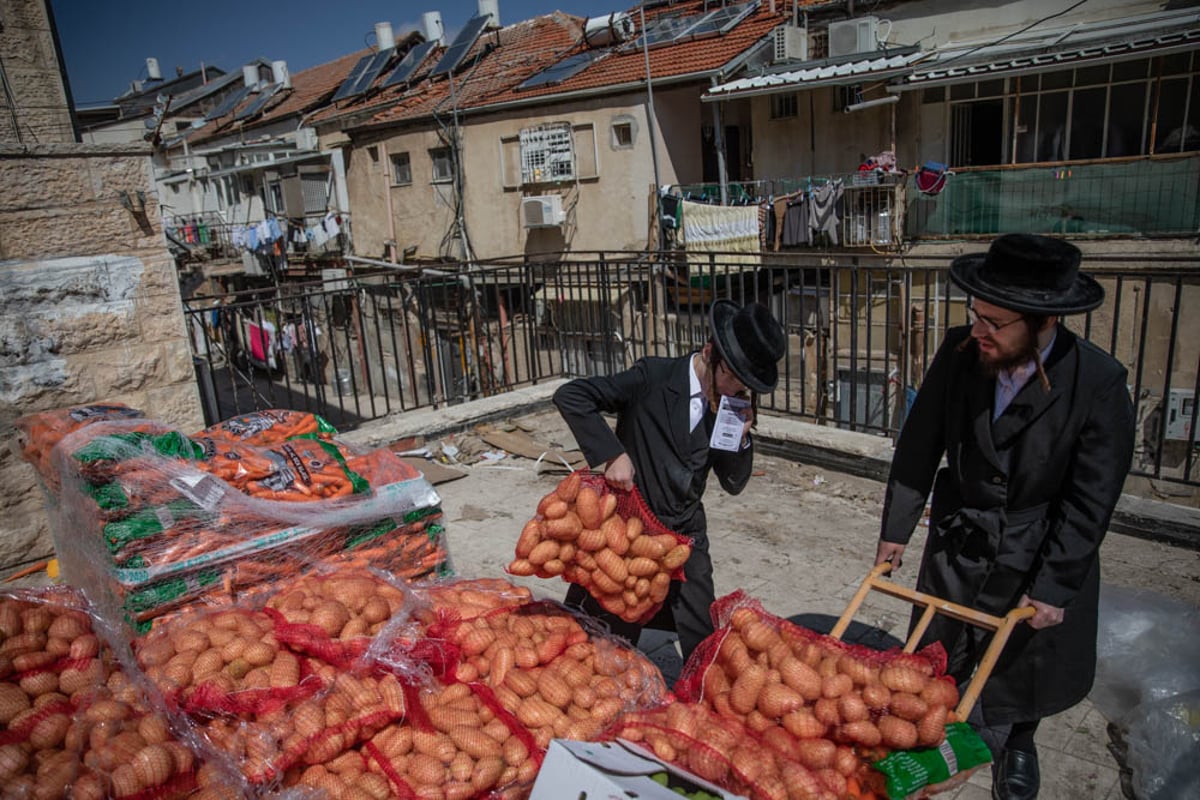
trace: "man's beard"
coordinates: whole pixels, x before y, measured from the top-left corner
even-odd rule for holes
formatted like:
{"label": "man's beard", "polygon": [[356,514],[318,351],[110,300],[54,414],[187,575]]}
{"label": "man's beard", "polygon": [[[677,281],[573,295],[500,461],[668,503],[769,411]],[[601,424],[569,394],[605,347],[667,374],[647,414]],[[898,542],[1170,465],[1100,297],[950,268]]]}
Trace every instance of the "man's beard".
{"label": "man's beard", "polygon": [[1024,340],[1018,348],[1008,353],[997,353],[993,355],[986,354],[980,349],[978,355],[978,369],[985,377],[994,378],[1001,372],[1023,364],[1038,357],[1037,337],[1027,334]]}

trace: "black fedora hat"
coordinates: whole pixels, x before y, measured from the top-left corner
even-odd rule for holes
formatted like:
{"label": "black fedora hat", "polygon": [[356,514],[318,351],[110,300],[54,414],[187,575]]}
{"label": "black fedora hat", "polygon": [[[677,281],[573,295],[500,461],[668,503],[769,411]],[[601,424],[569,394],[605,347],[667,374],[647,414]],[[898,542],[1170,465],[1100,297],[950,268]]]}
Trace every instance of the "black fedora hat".
{"label": "black fedora hat", "polygon": [[986,253],[967,254],[954,259],[950,269],[950,278],[972,296],[1001,307],[1022,313],[1056,315],[1083,313],[1100,306],[1104,299],[1104,289],[1089,275],[1079,271],[1081,253],[1077,247],[1064,241],[1036,235],[1015,233],[1001,236],[994,241]]}
{"label": "black fedora hat", "polygon": [[786,338],[782,327],[772,316],[767,308],[758,303],[750,303],[740,308],[730,300],[717,300],[710,308],[710,323],[714,340],[726,364],[746,387],[757,393],[765,393],[774,390],[778,376],[777,363],[786,353]]}

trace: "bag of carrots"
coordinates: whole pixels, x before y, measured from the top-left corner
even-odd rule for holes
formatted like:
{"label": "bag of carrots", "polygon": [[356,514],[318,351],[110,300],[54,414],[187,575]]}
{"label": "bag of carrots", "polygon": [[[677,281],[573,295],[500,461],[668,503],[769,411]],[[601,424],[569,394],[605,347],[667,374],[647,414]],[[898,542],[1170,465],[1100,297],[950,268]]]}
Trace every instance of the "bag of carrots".
{"label": "bag of carrots", "polygon": [[51,462],[51,454],[55,446],[66,436],[86,426],[99,421],[139,419],[144,416],[142,412],[120,403],[99,403],[39,412],[20,417],[15,424],[18,434],[18,443],[25,459],[36,469],[43,480],[51,487],[58,487],[56,471]]}
{"label": "bag of carrots", "polygon": [[274,445],[299,436],[311,436],[330,441],[337,435],[336,429],[319,415],[287,409],[271,409],[235,416],[207,428],[195,435],[196,438],[218,439],[236,443],[264,446]]}
{"label": "bag of carrots", "polygon": [[559,485],[539,502],[535,517],[526,523],[516,543],[514,560],[505,569],[514,576],[558,577],[584,586],[605,610],[627,621],[645,622],[652,618],[665,600],[672,580],[683,580],[683,565],[691,555],[691,540],[665,528],[648,508],[636,489],[627,492],[610,486],[601,475],[578,470],[562,480]]}

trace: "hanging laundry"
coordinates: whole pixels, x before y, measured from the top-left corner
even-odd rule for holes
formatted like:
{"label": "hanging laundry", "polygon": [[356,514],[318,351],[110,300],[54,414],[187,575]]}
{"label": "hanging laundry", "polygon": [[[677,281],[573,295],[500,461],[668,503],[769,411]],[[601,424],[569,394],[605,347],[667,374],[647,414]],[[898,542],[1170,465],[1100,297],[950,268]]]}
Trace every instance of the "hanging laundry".
{"label": "hanging laundry", "polygon": [[257,249],[259,240],[259,235],[258,226],[251,226],[245,230],[245,246],[252,251]]}
{"label": "hanging laundry", "polygon": [[260,324],[255,322],[246,322],[246,333],[249,344],[249,351],[251,358],[266,366],[270,369],[276,369],[274,349],[275,339],[275,325],[268,321],[264,321]]}
{"label": "hanging laundry", "polygon": [[274,217],[269,217],[266,221],[268,233],[269,233],[270,241],[275,242],[281,239],[283,235],[278,220]]}
{"label": "hanging laundry", "polygon": [[325,232],[329,238],[336,238],[340,232],[339,218],[331,212],[324,218],[323,224]]}
{"label": "hanging laundry", "polygon": [[786,200],[780,240],[783,246],[805,246],[812,245],[810,199],[806,193],[801,193]]}
{"label": "hanging laundry", "polygon": [[812,192],[809,202],[810,212],[810,227],[814,233],[827,233],[832,245],[839,245],[839,235],[838,228],[840,221],[838,214],[840,204],[844,191],[843,180],[839,179],[819,187]]}
{"label": "hanging laundry", "polygon": [[[688,253],[711,252],[726,252],[754,254],[727,258],[732,263],[757,263],[759,248],[759,221],[757,206],[720,206],[689,202],[685,200],[682,204],[683,218],[684,248]],[[699,262],[702,260],[689,257],[689,262]]]}

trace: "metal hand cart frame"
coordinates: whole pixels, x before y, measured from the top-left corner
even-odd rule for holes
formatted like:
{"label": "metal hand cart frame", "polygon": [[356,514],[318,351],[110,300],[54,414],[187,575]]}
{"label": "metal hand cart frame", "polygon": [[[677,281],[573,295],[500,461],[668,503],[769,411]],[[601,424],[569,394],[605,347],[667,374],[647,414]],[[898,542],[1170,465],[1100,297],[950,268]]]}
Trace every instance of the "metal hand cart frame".
{"label": "metal hand cart frame", "polygon": [[1034,615],[1035,609],[1031,607],[1011,609],[1004,617],[995,616],[899,585],[883,577],[892,569],[892,563],[882,563],[874,567],[865,578],[830,633],[833,638],[841,639],[867,595],[873,590],[925,608],[902,650],[911,654],[937,613],[977,626],[995,632],[955,711],[958,719],[966,720],[972,709],[1002,650],[1016,625]]}

